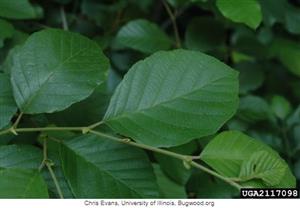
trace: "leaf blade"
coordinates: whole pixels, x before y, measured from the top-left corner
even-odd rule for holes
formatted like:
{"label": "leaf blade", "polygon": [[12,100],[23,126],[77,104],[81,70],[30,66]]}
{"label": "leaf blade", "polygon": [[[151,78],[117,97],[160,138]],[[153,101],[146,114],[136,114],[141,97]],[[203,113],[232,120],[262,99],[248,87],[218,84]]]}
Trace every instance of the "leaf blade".
{"label": "leaf blade", "polygon": [[172,43],[168,36],[155,24],[146,20],[142,19],[137,19],[139,20],[134,20],[128,23],[120,29],[116,37],[116,41],[122,45],[146,53],[151,53],[155,52],[159,50],[166,50],[170,48]]}
{"label": "leaf blade", "polygon": [[3,17],[11,19],[33,19],[38,18],[43,15],[42,9],[39,7],[31,5],[28,1],[29,0],[20,0],[16,1],[6,0],[1,0],[0,3],[0,16]]}
{"label": "leaf blade", "polygon": [[40,174],[37,170],[23,169],[2,169],[0,172],[0,198],[48,198],[48,194],[46,185],[42,178]]}
{"label": "leaf blade", "polygon": [[11,119],[16,112],[17,111],[17,107],[13,97],[13,94],[11,86],[9,79],[9,75],[5,74],[0,74],[0,129],[8,125]]}
{"label": "leaf blade", "polygon": [[[242,179],[243,182],[243,178],[238,178],[241,176],[250,175],[248,169],[247,171],[248,166],[253,165],[253,160],[257,158],[256,153],[263,151],[263,152],[267,152],[271,159],[277,163],[280,163],[280,167],[284,167],[281,176],[274,183],[270,184],[265,184],[261,183],[261,180],[255,180],[258,178],[252,178],[255,179],[243,183],[242,185],[256,187],[275,187],[280,188],[291,187],[289,188],[295,187],[296,184],[295,177],[293,176],[286,163],[276,152],[269,147],[258,140],[256,140],[240,132],[236,131],[228,131],[220,134],[215,137],[204,149],[200,156],[202,160],[218,172],[223,175],[227,177],[234,178]],[[263,179],[268,180],[269,178],[263,175],[258,179]],[[273,171],[272,174],[277,174],[276,169],[274,173]],[[254,156],[254,159],[250,158]],[[241,170],[242,167],[245,170]]]}
{"label": "leaf blade", "polygon": [[[91,197],[100,198],[150,198],[157,197],[158,195],[155,179],[152,168],[148,160],[142,151],[125,145],[112,142],[93,135],[85,135],[64,143],[61,151],[62,165],[64,173],[68,181],[75,196],[81,198]],[[74,172],[76,173],[74,178]]]}
{"label": "leaf blade", "polygon": [[[213,133],[222,126],[224,122],[230,118],[234,113],[238,104],[238,86],[237,73],[229,67],[215,59],[202,53],[183,50],[178,49],[170,52],[158,52],[146,59],[135,64],[126,75],[121,83],[117,88],[112,98],[107,111],[105,115],[104,120],[109,126],[119,133],[132,138],[140,142],[154,146],[177,146],[187,142],[197,137],[205,136]],[[214,92],[214,97],[210,96]]]}
{"label": "leaf blade", "polygon": [[260,4],[255,0],[217,0],[217,6],[223,15],[233,21],[239,23],[243,23],[252,28],[252,29],[256,29],[258,27],[262,20],[262,16]]}
{"label": "leaf blade", "polygon": [[11,81],[13,88],[15,98],[18,105],[22,112],[31,114],[42,113],[49,113],[64,110],[72,104],[80,101],[84,99],[92,93],[94,89],[104,81],[106,72],[108,67],[108,61],[99,48],[96,43],[80,35],[56,29],[48,29],[36,33],[30,36],[20,50],[13,56],[13,65],[11,71],[12,76]]}

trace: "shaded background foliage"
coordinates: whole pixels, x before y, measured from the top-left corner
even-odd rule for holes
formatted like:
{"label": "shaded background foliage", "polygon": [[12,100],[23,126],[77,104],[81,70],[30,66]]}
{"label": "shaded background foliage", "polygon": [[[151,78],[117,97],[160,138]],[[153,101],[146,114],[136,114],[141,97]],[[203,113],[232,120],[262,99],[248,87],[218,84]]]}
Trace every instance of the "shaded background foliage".
{"label": "shaded background foliage", "polygon": [[[110,66],[107,83],[100,86],[86,99],[61,112],[23,117],[21,126],[26,127],[42,126],[49,123],[61,126],[81,126],[97,122],[104,114],[113,91],[131,66],[136,62],[159,50],[169,50],[179,45],[183,48],[204,52],[217,58],[239,71],[240,91],[239,90],[240,102],[238,112],[230,121],[225,124],[222,130],[240,130],[268,144],[286,160],[297,179],[298,185],[300,178],[300,80],[300,0],[293,0],[196,0],[170,0],[166,1],[176,20],[180,43],[176,35],[176,30],[163,2],[159,0],[144,0],[140,1],[130,0],[59,0],[11,1],[11,7],[7,8],[1,7],[7,1],[3,0],[0,4],[0,32],[0,55],[1,71],[7,71],[11,62],[10,56],[28,37],[32,33],[48,27],[60,28],[64,25],[63,16],[65,12],[68,29],[86,36],[93,40],[99,45],[110,60]],[[154,164],[154,168],[162,197],[185,197],[235,197],[237,193],[232,187],[202,172],[182,168],[182,162],[148,152],[149,157]],[[1,136],[0,144],[23,144],[40,147],[42,135],[35,133],[26,133],[18,136],[10,135]],[[198,154],[213,136],[196,140],[178,147],[173,147],[169,149],[183,154]],[[49,157],[58,166],[55,170],[60,180],[65,197],[73,197],[61,170],[59,159],[55,153],[58,147],[55,143],[49,145]],[[50,197],[58,197],[48,172],[43,175],[48,185]],[[27,150],[25,152],[35,158],[35,150]],[[73,135],[57,135],[53,134],[53,138],[62,137],[67,138]],[[38,166],[32,162],[27,166]],[[72,150],[65,147],[66,152]],[[27,174],[33,174],[29,170]]]}

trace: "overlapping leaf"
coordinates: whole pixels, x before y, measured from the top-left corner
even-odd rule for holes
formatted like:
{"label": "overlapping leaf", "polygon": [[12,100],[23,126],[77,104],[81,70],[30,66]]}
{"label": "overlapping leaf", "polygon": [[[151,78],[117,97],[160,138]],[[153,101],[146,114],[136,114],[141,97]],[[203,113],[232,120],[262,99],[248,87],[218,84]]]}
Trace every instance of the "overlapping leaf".
{"label": "overlapping leaf", "polygon": [[165,50],[170,48],[172,43],[168,36],[155,24],[146,20],[138,19],[140,20],[135,20],[128,23],[120,29],[116,37],[116,41],[124,46],[138,50],[142,52],[148,53],[152,53],[161,50]]}
{"label": "overlapping leaf", "polygon": [[39,149],[33,146],[27,145],[7,145],[5,146],[0,146],[0,168],[13,168],[34,169],[38,169],[42,161],[42,151]]}
{"label": "overlapping leaf", "polygon": [[0,129],[8,125],[11,119],[17,110],[17,107],[13,97],[11,86],[9,78],[9,75],[0,73]]}
{"label": "overlapping leaf", "polygon": [[158,197],[158,191],[151,165],[144,152],[126,145],[113,142],[112,141],[91,135],[85,135],[66,142],[62,145],[61,154],[63,171],[70,185],[73,192],[77,198],[151,198]]}
{"label": "overlapping leaf", "polygon": [[12,0],[1,0],[0,3],[0,17],[3,17],[13,19],[33,19],[41,17],[43,14],[41,7],[31,5],[28,0],[16,0],[18,1]]}
{"label": "overlapping leaf", "polygon": [[241,170],[239,176],[240,179],[246,181],[253,179],[260,179],[268,186],[276,185],[280,183],[285,173],[287,168],[287,164],[278,158],[278,156],[267,151],[258,151],[251,155],[247,160],[243,162],[241,166]]}
{"label": "overlapping leaf", "polygon": [[[277,153],[269,147],[259,141],[252,138],[242,133],[235,131],[227,131],[229,132],[224,132],[215,137],[205,148],[201,154],[201,159],[218,172],[225,176],[238,179],[245,182],[245,185],[250,185],[256,187],[280,187],[282,188],[295,186],[295,179],[285,161],[281,159]],[[269,180],[273,177],[272,181]]]}
{"label": "overlapping leaf", "polygon": [[112,98],[104,119],[106,123],[119,133],[132,138],[139,142],[155,146],[176,146],[187,142],[197,137],[206,136],[215,132],[235,113],[238,103],[238,84],[237,73],[226,65],[212,57],[199,52],[194,52],[183,50],[176,50],[169,52],[158,52],[146,59],[135,64],[126,75],[116,90]]}
{"label": "overlapping leaf", "polygon": [[108,67],[108,63],[107,59],[103,54],[97,44],[90,40],[80,35],[55,29],[49,29],[35,33],[29,37],[23,46],[14,54],[11,72],[11,80],[16,101],[22,112],[34,114],[35,113],[48,113],[62,110],[68,107],[72,104],[81,101],[90,95],[96,87],[104,81],[106,72]]}
{"label": "overlapping leaf", "polygon": [[17,198],[21,199],[22,198],[48,198],[47,186],[46,185],[38,170],[26,169],[0,169],[0,198]]}
{"label": "overlapping leaf", "polygon": [[217,6],[223,15],[228,18],[234,22],[241,23],[243,23],[254,29],[258,27],[262,20],[262,16],[260,4],[255,0],[217,0]]}

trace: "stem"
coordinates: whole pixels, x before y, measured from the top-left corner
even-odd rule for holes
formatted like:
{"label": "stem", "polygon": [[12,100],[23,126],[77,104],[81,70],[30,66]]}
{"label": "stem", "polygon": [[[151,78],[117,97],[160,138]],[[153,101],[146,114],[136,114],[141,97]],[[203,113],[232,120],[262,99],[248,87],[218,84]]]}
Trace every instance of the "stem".
{"label": "stem", "polygon": [[101,122],[98,122],[89,126],[89,129],[93,129],[101,125],[102,123],[103,125],[103,121],[99,121]]}
{"label": "stem", "polygon": [[39,168],[39,171],[41,171],[45,165],[46,161],[48,160],[47,151],[47,140],[48,139],[44,138],[43,143],[43,160]]}
{"label": "stem", "polygon": [[14,124],[13,123],[13,128],[17,128],[18,125],[23,115],[23,112],[21,112],[18,116]]}
{"label": "stem", "polygon": [[155,152],[173,157],[178,159],[183,160],[187,159],[188,156],[179,154],[174,152],[169,151],[162,149],[157,148],[139,143],[133,142],[129,139],[123,139],[106,134],[96,131],[92,130],[89,132],[99,136],[109,139],[114,141],[119,142],[133,146],[144,149],[149,150]]}
{"label": "stem", "polygon": [[83,127],[43,127],[39,128],[18,128],[14,130],[17,132],[29,132],[46,131],[82,131]]}
{"label": "stem", "polygon": [[53,180],[58,193],[60,198],[62,199],[64,198],[60,187],[54,172],[50,164],[46,162],[45,164],[48,169],[51,176]]}
{"label": "stem", "polygon": [[62,21],[62,25],[64,30],[67,31],[69,30],[68,23],[66,17],[65,11],[63,6],[60,7],[60,12]]}
{"label": "stem", "polygon": [[239,190],[243,187],[237,183],[229,178],[223,176],[202,165],[193,161],[192,162],[191,160],[190,165],[203,171],[220,179],[234,187],[238,189]]}
{"label": "stem", "polygon": [[3,135],[7,134],[11,132],[11,128],[7,128],[9,129],[6,129],[2,131],[0,131],[0,136]]}
{"label": "stem", "polygon": [[90,133],[118,142],[124,143],[129,145],[148,150],[162,154],[167,155],[180,160],[187,162],[192,166],[203,171],[216,177],[226,182],[239,190],[243,187],[229,178],[225,177],[202,165],[191,160],[194,156],[189,156],[176,153],[166,150],[138,143],[134,142],[133,142],[129,139],[123,139],[109,135],[96,131],[92,130],[91,129]]}
{"label": "stem", "polygon": [[54,172],[52,168],[53,163],[48,160],[47,145],[47,138],[44,138],[43,143],[43,160],[39,168],[39,172],[40,171],[42,170],[44,166],[46,166],[49,172],[54,183],[58,193],[59,197],[62,199],[64,198],[60,187]]}
{"label": "stem", "polygon": [[[199,156],[184,155],[173,152],[167,150],[154,147],[139,143],[134,142],[127,138],[121,138],[110,135],[97,131],[92,129],[104,123],[101,121],[86,127],[54,127],[32,128],[17,128],[13,130],[16,132],[24,132],[47,131],[79,131],[83,133],[91,133],[101,137],[106,138],[111,140],[147,150],[165,155],[181,160],[186,164],[193,167],[201,170],[220,179],[238,189],[238,190],[243,187],[230,178],[223,176],[212,170],[192,160],[196,159],[200,159]],[[44,159],[40,167],[41,170],[45,164],[49,171],[54,182],[58,192],[61,198],[63,198],[60,188],[54,173],[50,164],[47,158],[47,145],[45,140],[44,143]],[[2,131],[0,131],[0,135],[12,133],[11,127]]]}
{"label": "stem", "polygon": [[176,17],[171,10],[171,9],[167,3],[166,4],[165,0],[162,0],[162,2],[172,22],[174,32],[176,41],[176,46],[177,48],[181,48],[181,43],[178,29],[176,21]]}

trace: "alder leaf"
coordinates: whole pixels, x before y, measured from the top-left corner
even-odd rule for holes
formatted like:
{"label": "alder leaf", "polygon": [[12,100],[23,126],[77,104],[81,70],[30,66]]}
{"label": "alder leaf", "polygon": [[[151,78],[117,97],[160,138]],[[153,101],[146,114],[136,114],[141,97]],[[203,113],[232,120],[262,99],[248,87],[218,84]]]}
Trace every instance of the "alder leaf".
{"label": "alder leaf", "polygon": [[216,59],[202,53],[179,49],[169,52],[158,52],[142,61],[140,61],[131,68],[115,91],[110,103],[104,119],[107,124],[113,129],[119,133],[132,138],[137,141],[150,145],[163,147],[178,146],[194,139],[215,133],[236,111],[238,104],[238,83],[237,72]]}
{"label": "alder leaf", "polygon": [[120,29],[116,37],[117,43],[130,48],[146,53],[153,53],[160,50],[168,50],[171,46],[172,42],[166,34],[155,24],[146,20],[141,19],[137,20],[134,20],[128,23]]}
{"label": "alder leaf", "polygon": [[4,146],[0,146],[0,168],[12,168],[33,169],[38,169],[41,163],[43,158],[41,150],[33,146],[29,145],[6,145]]}
{"label": "alder leaf", "polygon": [[92,135],[85,135],[66,142],[62,146],[61,151],[62,165],[65,176],[73,192],[77,198],[153,198],[158,197],[158,189],[155,181],[155,177],[150,162],[143,151],[123,144],[118,143]]}
{"label": "alder leaf", "polygon": [[283,120],[291,113],[292,109],[290,102],[284,97],[282,97],[284,96],[274,95],[271,100],[271,108],[275,115],[279,118]]}
{"label": "alder leaf", "polygon": [[252,28],[255,29],[258,27],[262,20],[262,14],[260,4],[256,1],[258,0],[217,0],[217,6],[218,8],[225,17],[235,22],[239,23],[243,23]]}
{"label": "alder leaf", "polygon": [[[248,177],[250,183],[244,183],[245,186],[251,184],[252,187],[276,187],[280,188],[291,187],[289,188],[295,187],[296,183],[295,178],[292,174],[287,164],[276,152],[266,145],[258,140],[256,140],[238,131],[227,131],[218,135],[206,146],[200,156],[202,160],[219,173],[227,177],[236,178],[243,182]],[[275,174],[277,178],[270,183],[270,177],[273,177]],[[262,185],[257,179],[261,180],[269,183]],[[263,172],[269,170],[270,172],[262,174]],[[268,159],[268,164],[263,160]],[[255,170],[254,167],[254,163],[257,163]],[[258,172],[260,174],[253,175]],[[252,168],[248,169],[250,165]],[[278,167],[280,170],[278,173]]]}
{"label": "alder leaf", "polygon": [[80,101],[88,97],[96,87],[100,85],[105,79],[108,66],[108,61],[96,43],[78,34],[55,29],[47,29],[40,32],[35,33],[29,37],[22,47],[17,50],[13,55],[13,62],[11,72],[11,80],[15,99],[22,112],[30,114],[47,113],[64,110],[72,104]]}
{"label": "alder leaf", "polygon": [[278,155],[273,154],[267,151],[261,150],[263,151],[258,151],[253,153],[250,157],[250,158],[243,162],[241,166],[241,170],[239,176],[240,179],[245,181],[253,179],[260,179],[264,181],[267,186],[270,186],[279,184],[283,177],[288,167],[286,163],[278,158]]}
{"label": "alder leaf", "polygon": [[9,78],[9,75],[0,73],[0,129],[8,125],[11,119],[16,112],[17,111],[17,107],[13,97],[13,95]]}
{"label": "alder leaf", "polygon": [[0,3],[0,17],[3,17],[11,19],[32,19],[39,18],[43,16],[43,12],[42,8],[38,6],[34,6],[29,3],[28,0],[1,0]]}
{"label": "alder leaf", "polygon": [[46,185],[38,170],[26,169],[2,169],[0,172],[0,198],[19,198],[17,199],[24,198],[48,198],[47,186]]}

